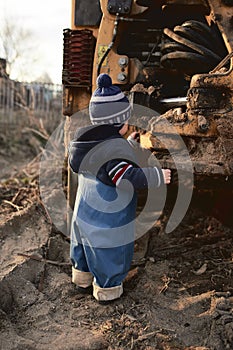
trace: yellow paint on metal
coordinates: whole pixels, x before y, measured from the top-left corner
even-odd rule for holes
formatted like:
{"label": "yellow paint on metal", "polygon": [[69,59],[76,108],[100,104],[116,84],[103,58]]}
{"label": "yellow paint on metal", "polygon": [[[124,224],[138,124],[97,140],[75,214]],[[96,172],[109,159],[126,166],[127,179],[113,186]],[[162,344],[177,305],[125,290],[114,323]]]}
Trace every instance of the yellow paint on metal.
{"label": "yellow paint on metal", "polygon": [[[107,45],[99,45],[98,48],[98,65],[99,63],[106,51],[107,51],[108,47]],[[103,62],[102,67],[106,67],[108,64],[108,59],[106,58]]]}

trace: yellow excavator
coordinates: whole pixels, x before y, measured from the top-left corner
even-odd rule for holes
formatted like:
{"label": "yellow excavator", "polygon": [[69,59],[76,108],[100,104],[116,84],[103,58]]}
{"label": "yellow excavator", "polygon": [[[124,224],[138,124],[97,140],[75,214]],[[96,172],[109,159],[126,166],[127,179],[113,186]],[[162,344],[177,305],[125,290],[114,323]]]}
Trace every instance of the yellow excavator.
{"label": "yellow excavator", "polygon": [[[232,208],[233,135],[233,0],[72,0],[71,28],[63,29],[63,69],[62,73],[63,93],[63,113],[66,117],[65,138],[68,145],[72,132],[70,127],[72,116],[88,107],[90,97],[96,86],[96,78],[101,73],[107,73],[111,76],[113,83],[119,85],[133,104],[145,107],[146,111],[154,111],[156,118],[150,113],[138,116],[135,124],[140,134],[140,141],[143,146],[150,149],[163,166],[169,167],[175,171],[176,167],[166,144],[170,144],[173,152],[182,154],[182,147],[185,145],[192,163],[195,188],[211,192],[211,204],[216,204],[226,215],[226,221],[233,221],[230,212]],[[68,189],[69,205],[73,207],[77,183],[77,179],[68,171]],[[162,117],[172,128],[166,128],[163,123],[158,124],[158,116]]]}

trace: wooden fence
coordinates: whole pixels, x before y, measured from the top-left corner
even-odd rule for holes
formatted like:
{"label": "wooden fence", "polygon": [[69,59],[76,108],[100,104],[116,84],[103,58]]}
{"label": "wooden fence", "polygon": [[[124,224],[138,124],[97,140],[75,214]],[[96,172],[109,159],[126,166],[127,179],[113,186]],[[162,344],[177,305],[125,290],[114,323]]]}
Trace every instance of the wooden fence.
{"label": "wooden fence", "polygon": [[39,119],[43,121],[44,125],[48,125],[52,128],[59,123],[62,117],[62,85],[47,84],[41,83],[28,83],[15,81],[8,78],[0,77],[0,123],[1,131],[6,131],[13,128],[17,128],[31,123],[32,120]]}

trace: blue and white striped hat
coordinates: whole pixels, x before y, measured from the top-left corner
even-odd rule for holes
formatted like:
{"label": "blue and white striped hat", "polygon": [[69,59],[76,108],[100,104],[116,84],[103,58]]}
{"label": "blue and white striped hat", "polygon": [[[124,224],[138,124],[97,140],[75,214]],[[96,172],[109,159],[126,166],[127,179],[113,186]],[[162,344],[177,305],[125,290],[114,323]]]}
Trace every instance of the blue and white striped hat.
{"label": "blue and white striped hat", "polygon": [[112,84],[112,80],[110,76],[104,73],[105,74],[100,74],[97,78],[97,89],[93,93],[90,101],[89,108],[89,113],[90,119],[92,124],[114,124],[118,125],[123,124],[130,118],[131,107],[128,99],[121,90],[118,86]]}

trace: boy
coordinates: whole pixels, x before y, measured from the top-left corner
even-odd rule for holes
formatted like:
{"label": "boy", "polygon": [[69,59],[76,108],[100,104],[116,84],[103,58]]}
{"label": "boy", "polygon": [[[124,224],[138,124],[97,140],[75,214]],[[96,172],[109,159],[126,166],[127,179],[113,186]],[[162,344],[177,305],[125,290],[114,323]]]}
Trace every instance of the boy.
{"label": "boy", "polygon": [[119,87],[113,85],[110,76],[102,73],[97,79],[97,88],[92,95],[89,106],[89,115],[92,126],[88,126],[77,130],[74,140],[70,142],[69,153],[69,163],[73,171],[78,174],[78,188],[71,226],[71,246],[72,282],[76,284],[80,292],[88,292],[93,285],[93,297],[101,303],[108,302],[119,298],[123,292],[123,287],[122,283],[130,268],[134,249],[134,227],[137,201],[136,190],[146,188],[156,187],[170,183],[171,173],[169,169],[160,169],[156,167],[140,168],[137,164],[137,158],[135,152],[137,142],[132,138],[136,138],[135,132],[130,138],[130,143],[123,136],[128,132],[128,121],[130,117],[130,103]]}

